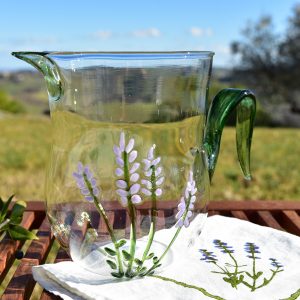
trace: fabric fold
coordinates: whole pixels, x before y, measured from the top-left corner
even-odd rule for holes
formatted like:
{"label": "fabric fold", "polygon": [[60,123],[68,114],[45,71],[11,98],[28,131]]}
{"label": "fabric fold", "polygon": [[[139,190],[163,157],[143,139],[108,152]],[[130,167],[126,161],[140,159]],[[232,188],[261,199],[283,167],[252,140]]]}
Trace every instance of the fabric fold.
{"label": "fabric fold", "polygon": [[[218,216],[208,217],[200,237],[198,233],[202,218],[196,217],[188,229],[183,230],[172,247],[171,262],[155,276],[128,280],[102,276],[86,270],[74,262],[64,262],[33,267],[33,278],[49,291],[67,300],[71,299],[148,300],[161,299],[168,300],[221,299],[232,300],[241,299],[245,300],[260,299],[287,299],[293,294],[300,293],[300,238],[291,234],[233,218]],[[157,231],[156,237],[158,241],[165,242],[175,229]]]}

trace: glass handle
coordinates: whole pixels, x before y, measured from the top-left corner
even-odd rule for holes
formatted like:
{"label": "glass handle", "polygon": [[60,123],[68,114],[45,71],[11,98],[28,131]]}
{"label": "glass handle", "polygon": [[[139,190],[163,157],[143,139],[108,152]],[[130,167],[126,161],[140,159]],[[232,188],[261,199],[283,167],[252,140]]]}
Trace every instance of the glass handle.
{"label": "glass handle", "polygon": [[204,148],[208,157],[209,178],[212,180],[219,152],[222,132],[226,121],[231,112],[236,108],[237,109],[236,128],[236,142],[238,157],[245,179],[249,180],[251,179],[250,168],[250,152],[256,107],[256,100],[254,95],[250,90],[232,89],[223,89],[215,96],[209,109],[206,124],[204,138]]}
{"label": "glass handle", "polygon": [[43,74],[46,82],[49,99],[55,101],[59,100],[63,92],[61,76],[55,63],[47,56],[48,52],[14,52],[11,54],[20,59],[25,61],[33,66]]}

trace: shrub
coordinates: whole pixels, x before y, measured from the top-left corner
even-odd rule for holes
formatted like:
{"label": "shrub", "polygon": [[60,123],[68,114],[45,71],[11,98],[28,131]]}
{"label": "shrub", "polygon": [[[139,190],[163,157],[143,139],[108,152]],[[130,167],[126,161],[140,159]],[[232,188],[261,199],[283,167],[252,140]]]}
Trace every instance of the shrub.
{"label": "shrub", "polygon": [[0,90],[0,110],[16,114],[17,113],[21,113],[25,112],[25,110],[24,106],[20,103],[14,100],[4,91]]}

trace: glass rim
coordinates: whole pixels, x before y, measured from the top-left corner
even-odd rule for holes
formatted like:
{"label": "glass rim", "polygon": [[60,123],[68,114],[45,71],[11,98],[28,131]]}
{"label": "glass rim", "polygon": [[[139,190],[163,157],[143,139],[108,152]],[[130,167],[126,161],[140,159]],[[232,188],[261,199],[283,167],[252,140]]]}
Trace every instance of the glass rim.
{"label": "glass rim", "polygon": [[129,58],[134,59],[134,57],[142,57],[149,58],[153,57],[153,59],[158,58],[166,58],[164,59],[173,58],[183,58],[187,59],[208,58],[212,58],[216,54],[212,51],[40,51],[42,52],[36,51],[15,51],[10,54],[15,56],[20,55],[29,55],[54,56],[85,56],[83,55],[92,56],[97,56],[107,58],[111,57],[112,58],[118,58],[125,57]]}

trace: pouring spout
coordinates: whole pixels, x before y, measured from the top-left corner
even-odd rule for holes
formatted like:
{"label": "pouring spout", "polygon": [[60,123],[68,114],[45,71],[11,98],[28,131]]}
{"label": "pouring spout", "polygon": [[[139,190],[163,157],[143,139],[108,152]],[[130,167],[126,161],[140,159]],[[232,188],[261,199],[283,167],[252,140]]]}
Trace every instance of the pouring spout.
{"label": "pouring spout", "polygon": [[47,56],[48,52],[12,52],[11,54],[16,57],[32,65],[43,74],[46,82],[48,94],[49,96],[49,100],[55,101],[59,100],[63,93],[62,82],[58,66],[55,63],[52,59]]}

